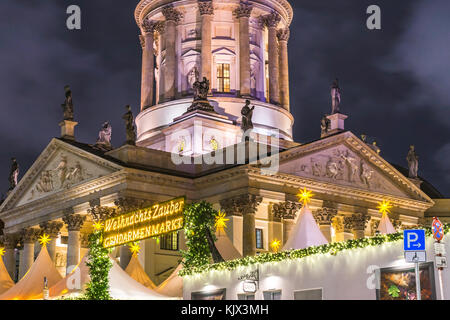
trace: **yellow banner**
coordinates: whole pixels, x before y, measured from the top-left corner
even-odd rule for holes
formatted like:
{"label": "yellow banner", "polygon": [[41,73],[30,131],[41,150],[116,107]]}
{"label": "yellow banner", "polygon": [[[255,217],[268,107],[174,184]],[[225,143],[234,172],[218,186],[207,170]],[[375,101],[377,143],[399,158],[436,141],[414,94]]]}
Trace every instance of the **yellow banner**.
{"label": "yellow banner", "polygon": [[183,211],[186,198],[182,197],[156,204],[150,207],[142,209],[106,220],[104,224],[103,245],[106,248],[114,247],[128,243],[146,239],[177,231],[183,228],[184,220]]}

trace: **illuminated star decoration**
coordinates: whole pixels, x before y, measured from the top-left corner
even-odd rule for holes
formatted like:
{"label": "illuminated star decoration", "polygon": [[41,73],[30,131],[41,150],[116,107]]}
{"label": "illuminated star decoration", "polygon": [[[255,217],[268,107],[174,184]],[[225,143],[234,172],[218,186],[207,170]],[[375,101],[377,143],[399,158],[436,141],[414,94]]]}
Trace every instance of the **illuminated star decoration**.
{"label": "illuminated star decoration", "polygon": [[130,245],[129,243],[130,249],[131,253],[132,251],[133,256],[137,256],[138,255],[140,251],[140,247],[138,243],[131,243]]}
{"label": "illuminated star decoration", "polygon": [[304,189],[299,191],[301,192],[297,194],[297,198],[298,197],[300,202],[301,202],[305,205],[307,205],[311,200],[311,198],[315,195],[311,192],[313,191],[307,190],[305,187]]}
{"label": "illuminated star decoration", "polygon": [[226,213],[219,210],[217,217],[216,215],[215,226],[217,231],[222,231],[227,227],[226,222],[230,220],[226,218]]}
{"label": "illuminated star decoration", "polygon": [[4,248],[0,248],[0,257],[4,255],[5,253],[5,249]]}
{"label": "illuminated star decoration", "polygon": [[103,228],[103,223],[100,221],[98,221],[93,224],[95,225],[93,225],[95,230],[98,231],[102,230]]}
{"label": "illuminated star decoration", "polygon": [[382,200],[384,201],[380,202],[377,208],[382,215],[384,216],[388,214],[389,213],[391,213],[390,209],[393,208],[393,207],[389,201]]}
{"label": "illuminated star decoration", "polygon": [[46,247],[47,245],[51,240],[49,236],[50,235],[44,234],[39,237],[39,242],[42,247]]}
{"label": "illuminated star decoration", "polygon": [[281,246],[281,241],[276,239],[274,239],[271,244],[271,248],[272,248],[274,252],[278,252],[278,251]]}

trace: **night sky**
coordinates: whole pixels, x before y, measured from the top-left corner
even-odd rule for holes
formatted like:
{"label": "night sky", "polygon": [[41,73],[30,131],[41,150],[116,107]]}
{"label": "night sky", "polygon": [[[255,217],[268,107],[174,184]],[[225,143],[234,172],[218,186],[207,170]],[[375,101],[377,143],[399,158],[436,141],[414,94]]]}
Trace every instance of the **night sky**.
{"label": "night sky", "polygon": [[[377,141],[385,160],[407,167],[406,156],[410,144],[415,144],[419,159],[419,173],[445,195],[450,196],[450,18],[450,0],[378,0],[374,1],[290,0],[295,10],[289,45],[291,93],[291,109],[295,118],[294,137],[296,141],[307,142],[319,138],[321,116],[331,111],[330,84],[338,76],[342,90],[341,111],[349,116],[345,127],[358,135],[363,134]],[[87,0],[83,1],[69,0],[0,0],[0,104],[2,112],[0,119],[0,192],[7,193],[11,157],[16,157],[21,167],[21,178],[52,138],[60,135],[59,122],[62,118],[61,105],[64,101],[64,85],[71,84],[75,108],[75,117],[79,124],[76,129],[77,141],[94,144],[103,121],[110,121],[113,128],[113,146],[121,146],[125,139],[123,116],[126,104],[132,105],[135,116],[139,110],[140,92],[141,49],[133,13],[138,0]],[[66,8],[72,4],[80,5],[82,12],[82,29],[74,31],[66,29]],[[382,12],[382,30],[367,30],[366,25],[366,8],[372,4],[380,5]]]}

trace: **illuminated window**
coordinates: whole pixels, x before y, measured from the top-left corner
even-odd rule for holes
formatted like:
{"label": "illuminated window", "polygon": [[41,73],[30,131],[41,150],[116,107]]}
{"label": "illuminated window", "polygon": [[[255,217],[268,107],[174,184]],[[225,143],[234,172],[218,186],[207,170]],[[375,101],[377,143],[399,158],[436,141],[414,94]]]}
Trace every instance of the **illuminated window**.
{"label": "illuminated window", "polygon": [[264,249],[263,242],[263,230],[261,229],[256,229],[256,248],[259,249]]}
{"label": "illuminated window", "polygon": [[266,62],[265,67],[265,72],[266,90],[265,94],[266,98],[266,101],[270,101],[270,92],[269,88],[270,88],[269,69],[269,65],[267,60]]}
{"label": "illuminated window", "polygon": [[217,87],[218,92],[230,92],[230,64],[217,64],[217,77],[218,89]]}
{"label": "illuminated window", "polygon": [[174,232],[174,233],[167,234],[160,237],[160,249],[162,250],[166,250],[177,251],[179,246],[179,239],[178,232]]}

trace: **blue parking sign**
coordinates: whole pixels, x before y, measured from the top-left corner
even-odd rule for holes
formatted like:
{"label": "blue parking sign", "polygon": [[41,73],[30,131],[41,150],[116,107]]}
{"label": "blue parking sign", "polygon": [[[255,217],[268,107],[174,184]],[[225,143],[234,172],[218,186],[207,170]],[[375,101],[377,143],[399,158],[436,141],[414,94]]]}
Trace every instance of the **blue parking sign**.
{"label": "blue parking sign", "polygon": [[424,251],[426,250],[425,245],[425,230],[404,230],[404,251]]}

